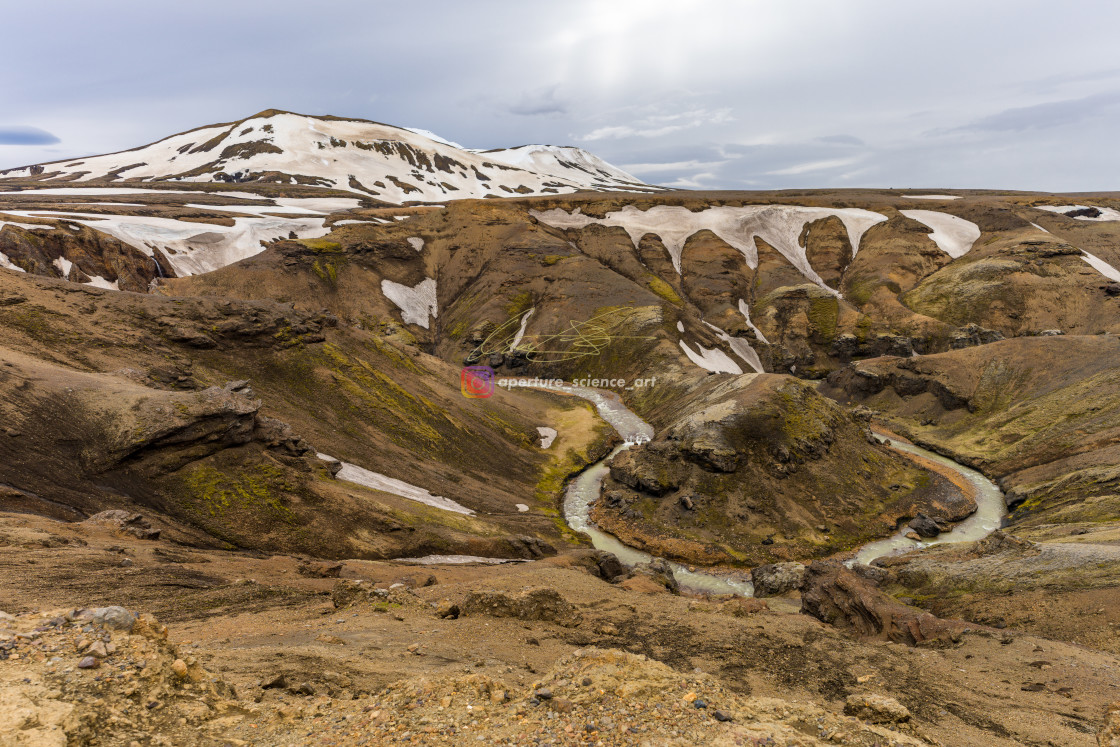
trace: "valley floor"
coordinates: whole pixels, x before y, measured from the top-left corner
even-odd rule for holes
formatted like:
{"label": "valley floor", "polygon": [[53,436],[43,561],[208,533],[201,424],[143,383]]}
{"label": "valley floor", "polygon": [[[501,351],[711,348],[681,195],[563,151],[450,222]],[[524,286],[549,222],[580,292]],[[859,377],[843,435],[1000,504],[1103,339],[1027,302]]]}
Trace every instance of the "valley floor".
{"label": "valley floor", "polygon": [[[729,600],[627,590],[589,575],[580,551],[534,562],[493,566],[419,566],[396,562],[347,561],[337,564],[291,557],[188,549],[163,540],[142,540],[105,528],[16,514],[0,514],[0,608],[14,617],[0,619],[1,730],[8,744],[327,745],[376,744],[799,744],[1092,745],[1108,704],[1120,699],[1120,664],[1115,655],[1014,631],[977,626],[954,643],[917,646],[857,640],[800,612],[796,594],[767,600]],[[116,647],[93,669],[77,668],[102,629],[62,617],[76,608],[110,605],[149,614],[132,631],[103,633]],[[164,642],[160,623],[171,627]]]}

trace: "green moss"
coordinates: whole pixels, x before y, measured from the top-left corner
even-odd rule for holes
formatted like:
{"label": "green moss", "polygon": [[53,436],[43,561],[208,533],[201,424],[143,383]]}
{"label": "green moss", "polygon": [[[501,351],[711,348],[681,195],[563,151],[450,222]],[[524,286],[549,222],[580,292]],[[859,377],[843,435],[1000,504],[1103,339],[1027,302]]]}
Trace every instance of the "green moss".
{"label": "green moss", "polygon": [[646,282],[651,291],[665,300],[675,305],[679,306],[683,304],[682,300],[670,285],[663,280],[657,277],[652,277]]}
{"label": "green moss", "polygon": [[865,315],[861,315],[856,326],[855,335],[858,341],[865,342],[870,333],[873,324],[871,317]]}
{"label": "green moss", "polygon": [[452,339],[460,339],[469,329],[469,325],[468,321],[464,319],[454,324],[447,333]]}
{"label": "green moss", "polygon": [[338,242],[329,240],[326,238],[316,238],[312,239],[300,239],[299,242],[313,251],[317,253],[324,253],[335,254],[342,253],[342,245]]}
{"label": "green moss", "polygon": [[336,288],[338,279],[339,269],[345,262],[344,258],[331,257],[333,258],[323,260],[317,259],[313,262],[312,270],[317,277],[332,288]]}
{"label": "green moss", "polygon": [[385,422],[391,422],[395,426],[390,433],[393,440],[403,446],[415,448],[425,445],[429,448],[434,447],[442,438],[438,430],[433,426],[433,422],[446,422],[446,415],[426,398],[413,395],[366,361],[356,357],[350,357],[335,345],[326,342],[321,348],[325,362],[335,375],[337,385],[351,397],[353,408],[363,404],[383,413]]}
{"label": "green moss", "polygon": [[210,466],[199,466],[186,473],[185,482],[188,492],[187,502],[197,510],[213,518],[223,518],[228,512],[247,510],[254,513],[263,511],[271,517],[292,525],[297,524],[297,517],[287,505],[283,496],[294,489],[281,468],[266,464],[258,464],[255,468],[233,472],[222,472]]}
{"label": "green moss", "polygon": [[546,255],[540,258],[541,264],[545,266],[552,266],[556,264],[562,260],[566,258],[566,255]]}
{"label": "green moss", "polygon": [[839,303],[836,297],[830,295],[826,297],[817,297],[809,299],[808,317],[811,325],[811,333],[822,342],[829,343],[836,338],[838,325],[839,311]]}
{"label": "green moss", "polygon": [[514,295],[506,305],[505,310],[508,316],[514,316],[519,317],[534,306],[532,294],[527,291]]}

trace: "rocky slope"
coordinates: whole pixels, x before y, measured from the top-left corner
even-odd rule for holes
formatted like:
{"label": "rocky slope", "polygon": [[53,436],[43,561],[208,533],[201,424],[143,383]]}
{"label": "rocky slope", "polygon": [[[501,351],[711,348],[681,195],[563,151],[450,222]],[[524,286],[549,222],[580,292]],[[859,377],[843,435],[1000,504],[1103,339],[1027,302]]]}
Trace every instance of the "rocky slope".
{"label": "rocky slope", "polygon": [[[268,147],[312,148],[337,167],[397,158],[415,187],[437,175],[454,145],[424,145],[433,170],[339,132],[378,125],[324,119],[340,146],[273,112],[239,129],[223,126],[178,155],[187,171],[113,171],[121,157],[9,182],[0,205],[0,547],[0,609],[19,613],[0,670],[20,712],[35,700],[56,735],[109,699],[113,739],[298,744],[312,731],[337,744],[401,734],[455,743],[469,727],[496,738],[562,741],[775,740],[968,744],[1087,744],[1117,693],[1114,625],[1117,465],[1114,392],[1120,298],[1111,196],[1064,196],[973,192],[928,200],[891,191],[773,193],[558,194],[390,206],[408,195],[311,180],[313,159],[270,174]],[[662,556],[738,567],[800,559],[766,601],[688,596],[661,563],[628,572],[564,525],[559,512],[566,482],[619,441],[587,402],[546,392],[498,388],[491,397],[467,398],[459,390],[462,364],[491,365],[499,376],[603,379],[655,431],[652,440],[615,456],[593,517],[617,536]],[[116,605],[151,611],[206,643],[199,652],[160,648],[161,673],[180,659],[233,684],[236,694],[184,690],[185,678],[152,680],[161,704],[146,718],[67,663],[79,632],[55,610]],[[952,522],[972,510],[968,497],[936,470],[873,442],[869,426],[886,426],[999,479],[1011,505],[1008,547],[941,548],[846,571],[834,561],[915,516]],[[526,148],[454,157],[493,178],[540,193],[558,169],[600,169],[578,152]],[[625,188],[607,166],[584,187]],[[619,678],[652,683],[642,695],[619,695]],[[378,134],[419,148],[422,134]],[[448,556],[531,561],[507,566]],[[108,636],[119,649],[147,643]],[[104,672],[132,666],[111,656]]]}
{"label": "rocky slope", "polygon": [[[1089,747],[1120,692],[1115,656],[1030,635],[979,628],[915,647],[851,635],[799,612],[797,601],[696,599],[655,591],[629,591],[588,574],[579,555],[507,566],[430,566],[350,560],[328,568],[293,557],[181,548],[166,540],[142,540],[106,526],[0,514],[0,565],[7,580],[0,591],[0,692],[9,706],[0,717],[25,744],[66,744],[95,729],[103,743],[298,745],[309,742],[340,745],[400,738],[459,745],[480,735],[527,745],[537,740],[576,745],[590,737],[605,744],[676,743],[908,744],[1007,745],[1052,742]],[[113,604],[154,613],[124,630],[109,629],[75,608],[95,609]],[[500,605],[494,612],[470,607],[470,599],[483,595]],[[79,668],[86,656],[100,660],[96,669]]]}
{"label": "rocky slope", "polygon": [[1116,447],[1118,418],[1117,369],[1120,365],[1120,346],[1113,335],[1020,338],[969,349],[911,359],[887,359],[857,363],[830,376],[825,391],[845,400],[864,403],[878,410],[904,433],[998,478],[1009,503],[1011,526],[1019,529],[1047,524],[1110,521],[1117,517],[1117,472]]}
{"label": "rocky slope", "polygon": [[[749,374],[715,384],[701,383],[690,396],[674,401],[672,416],[651,442],[634,447],[616,457],[593,516],[598,524],[630,543],[656,554],[693,563],[738,562],[753,566],[768,562],[828,555],[855,547],[876,536],[881,536],[920,513],[955,522],[975,511],[975,503],[958,494],[939,477],[921,469],[875,442],[865,421],[846,412],[797,379],[782,376]],[[936,500],[942,494],[953,498],[948,503]]]}
{"label": "rocky slope", "polygon": [[[183,542],[329,555],[375,557],[453,553],[530,556],[551,550],[559,539],[554,498],[562,477],[606,450],[605,427],[582,405],[555,396],[500,392],[493,400],[465,400],[457,390],[457,371],[401,342],[392,325],[372,331],[340,327],[330,314],[300,312],[282,304],[211,299],[174,299],[118,293],[17,275],[4,288],[0,403],[6,423],[0,479],[4,509],[32,511],[70,520],[108,509],[146,509]],[[420,503],[375,481],[374,490],[332,478],[331,465],[316,456],[317,451],[429,492],[473,512],[469,516]],[[536,428],[548,422],[560,429],[554,449],[542,450]]]}

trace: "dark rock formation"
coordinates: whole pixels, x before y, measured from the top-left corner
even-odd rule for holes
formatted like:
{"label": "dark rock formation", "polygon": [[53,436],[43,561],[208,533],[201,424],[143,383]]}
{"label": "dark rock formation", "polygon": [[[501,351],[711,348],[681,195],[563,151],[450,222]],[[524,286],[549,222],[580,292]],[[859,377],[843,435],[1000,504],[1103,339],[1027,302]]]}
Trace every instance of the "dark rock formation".
{"label": "dark rock formation", "polygon": [[956,639],[967,626],[960,622],[940,619],[929,613],[901,604],[849,569],[838,563],[817,561],[808,567],[802,589],[802,612],[829,624],[849,630],[857,636],[880,638],[910,645],[931,641],[947,642]]}
{"label": "dark rock formation", "polygon": [[780,595],[800,588],[804,580],[806,568],[803,564],[791,562],[762,565],[751,570],[751,574],[755,597],[764,597]]}

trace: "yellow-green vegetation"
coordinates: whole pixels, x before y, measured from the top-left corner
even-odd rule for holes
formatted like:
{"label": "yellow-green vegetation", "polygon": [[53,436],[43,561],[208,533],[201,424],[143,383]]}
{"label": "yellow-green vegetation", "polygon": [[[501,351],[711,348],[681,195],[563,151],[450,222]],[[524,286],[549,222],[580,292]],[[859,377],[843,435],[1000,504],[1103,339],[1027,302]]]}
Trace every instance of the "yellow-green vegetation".
{"label": "yellow-green vegetation", "polygon": [[902,303],[914,311],[958,326],[984,318],[992,307],[1002,309],[1004,314],[1011,313],[1022,314],[1031,299],[1024,295],[1025,287],[1015,282],[1014,275],[1024,269],[1019,261],[997,257],[984,257],[970,261],[963,259],[929,276],[917,286],[902,296]]}
{"label": "yellow-green vegetation", "polygon": [[552,266],[565,259],[567,255],[545,255],[539,260],[543,266]]}
{"label": "yellow-green vegetation", "polygon": [[0,308],[0,324],[7,328],[21,329],[33,340],[49,344],[66,343],[88,346],[92,344],[105,345],[99,341],[93,342],[85,335],[79,332],[68,315],[40,306],[28,303],[10,307]]}
{"label": "yellow-green vegetation", "polygon": [[339,268],[346,262],[342,259],[334,258],[326,260],[315,259],[313,263],[312,270],[316,276],[333,288],[337,287]]}
{"label": "yellow-green vegetation", "polygon": [[839,418],[838,414],[823,397],[817,396],[803,384],[791,380],[776,391],[783,420],[783,430],[787,440],[793,446],[817,440],[830,428],[838,424]]}
{"label": "yellow-green vegetation", "polygon": [[375,350],[397,367],[403,368],[411,373],[417,374],[428,373],[428,370],[418,364],[414,358],[408,355],[397,347],[385,341],[381,338],[377,336],[370,336],[369,341]]}
{"label": "yellow-green vegetation", "polygon": [[682,300],[679,296],[669,284],[660,278],[654,276],[647,279],[647,285],[653,293],[672,304],[679,306],[683,304]]}
{"label": "yellow-green vegetation", "polygon": [[811,332],[815,337],[819,337],[822,342],[830,342],[835,339],[837,333],[839,314],[839,301],[835,296],[829,295],[821,297],[810,297],[809,302],[808,316],[811,326]]}
{"label": "yellow-green vegetation", "polygon": [[870,334],[873,322],[870,316],[861,314],[858,319],[855,331],[855,336],[859,342],[864,342]]}
{"label": "yellow-green vegetation", "polygon": [[365,360],[347,355],[342,349],[330,343],[326,343],[321,346],[323,360],[333,372],[338,386],[354,400],[353,408],[362,403],[383,413],[387,422],[395,423],[407,432],[399,433],[394,429],[389,433],[395,442],[409,448],[420,448],[427,452],[441,440],[441,435],[433,426],[433,422],[450,422],[443,410],[424,397],[412,394]]}
{"label": "yellow-green vegetation", "polygon": [[284,496],[296,489],[287,479],[284,470],[277,466],[261,463],[252,468],[223,472],[209,466],[196,466],[186,474],[185,483],[188,490],[188,503],[197,510],[215,519],[221,519],[229,512],[265,513],[271,518],[293,525],[297,524],[297,517],[288,506]]}
{"label": "yellow-green vegetation", "polygon": [[576,543],[582,542],[581,537],[568,527],[561,513],[561,505],[566,484],[569,479],[607,453],[615,433],[612,427],[600,419],[592,405],[586,401],[570,398],[574,406],[567,409],[553,409],[548,411],[550,425],[559,432],[548,452],[549,459],[541,467],[535,487],[533,499],[538,509],[548,515],[566,541]]}
{"label": "yellow-green vegetation", "polygon": [[469,324],[468,320],[464,319],[455,323],[446,333],[453,339],[460,339],[469,329]]}
{"label": "yellow-green vegetation", "polygon": [[527,291],[514,295],[506,305],[505,310],[507,316],[520,318],[521,315],[533,307],[533,298],[531,293]]}
{"label": "yellow-green vegetation", "polygon": [[307,239],[298,239],[300,243],[317,253],[328,253],[333,254],[342,253],[342,247],[339,242],[330,240],[326,238],[309,238]]}

